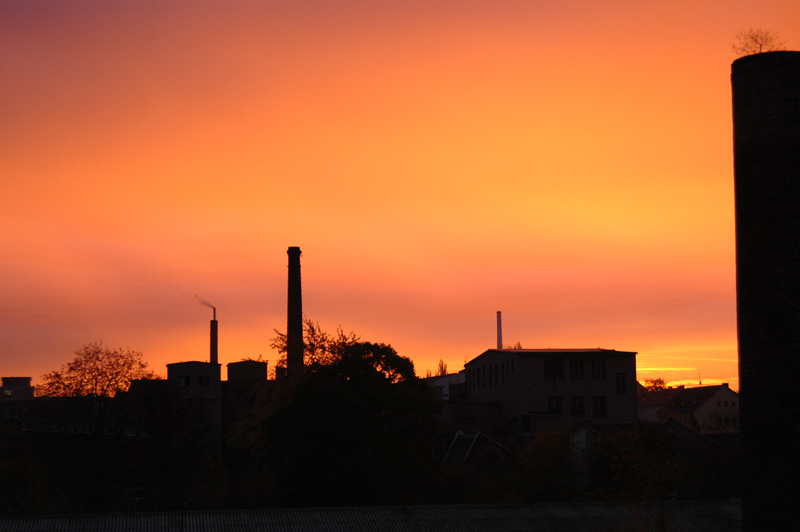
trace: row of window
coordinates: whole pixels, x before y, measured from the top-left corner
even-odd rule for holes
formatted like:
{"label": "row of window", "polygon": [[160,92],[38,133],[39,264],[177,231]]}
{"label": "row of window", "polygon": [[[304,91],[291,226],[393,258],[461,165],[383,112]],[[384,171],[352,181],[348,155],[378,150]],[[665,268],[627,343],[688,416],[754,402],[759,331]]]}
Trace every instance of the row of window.
{"label": "row of window", "polygon": [[[736,401],[731,401],[730,404],[731,407],[735,407],[736,405]],[[724,402],[724,407],[728,407],[729,405],[727,400],[725,401]],[[717,407],[721,407],[721,401],[717,401]]]}
{"label": "row of window", "polygon": [[469,388],[489,387],[505,384],[505,379],[506,373],[512,373],[514,370],[514,359],[497,364],[490,365],[469,369],[467,375]]}
{"label": "row of window", "polygon": [[[593,396],[591,399],[591,417],[600,418],[607,417],[608,413],[607,396]],[[585,396],[570,396],[570,417],[587,417],[587,402]],[[562,418],[564,415],[561,396],[551,396],[547,398],[547,414]]]}
{"label": "row of window", "polygon": [[723,420],[723,426],[726,427],[731,427],[736,428],[738,425],[738,420],[736,416],[732,416],[730,417],[726,416],[722,418]]}
{"label": "row of window", "polygon": [[[210,388],[210,377],[206,375],[202,375],[197,377],[198,381],[197,386],[203,388]],[[179,387],[191,387],[191,376],[179,376]]]}
{"label": "row of window", "polygon": [[[467,370],[468,388],[472,389],[504,385],[506,373],[514,372],[514,359],[497,364],[492,364]],[[544,379],[564,379],[564,359],[545,359],[544,364]],[[606,361],[601,359],[593,359],[590,364],[592,380],[606,380]],[[570,375],[571,380],[584,380],[585,361],[581,359],[569,359]],[[616,388],[617,394],[627,394],[627,383],[625,373],[616,373]]]}
{"label": "row of window", "polygon": [[[584,380],[586,377],[587,369],[591,370],[591,380],[606,380],[606,360],[602,359],[592,359],[588,368],[583,359],[569,359],[569,374],[571,380]],[[563,379],[565,374],[564,369],[564,359],[549,359],[544,361],[544,377],[554,379]]]}

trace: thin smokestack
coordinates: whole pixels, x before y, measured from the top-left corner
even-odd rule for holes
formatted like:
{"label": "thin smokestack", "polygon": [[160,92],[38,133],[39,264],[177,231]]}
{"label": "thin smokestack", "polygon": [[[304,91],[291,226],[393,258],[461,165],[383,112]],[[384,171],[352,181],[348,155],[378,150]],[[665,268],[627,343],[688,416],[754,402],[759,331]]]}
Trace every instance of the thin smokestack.
{"label": "thin smokestack", "polygon": [[214,307],[213,312],[213,318],[210,323],[210,364],[218,364],[218,322],[216,319],[216,310]]}
{"label": "thin smokestack", "polygon": [[209,360],[211,364],[218,364],[218,323],[216,319],[216,307],[212,304],[198,295],[195,296],[199,303],[212,309],[212,319],[210,323],[210,355]]}
{"label": "thin smokestack", "polygon": [[503,349],[502,338],[502,324],[501,311],[497,311],[497,349]]}
{"label": "thin smokestack", "polygon": [[300,258],[301,252],[300,247],[289,247],[287,251],[288,257],[288,294],[287,317],[287,375],[289,379],[296,380],[302,377],[304,370],[303,358],[304,354],[302,300]]}

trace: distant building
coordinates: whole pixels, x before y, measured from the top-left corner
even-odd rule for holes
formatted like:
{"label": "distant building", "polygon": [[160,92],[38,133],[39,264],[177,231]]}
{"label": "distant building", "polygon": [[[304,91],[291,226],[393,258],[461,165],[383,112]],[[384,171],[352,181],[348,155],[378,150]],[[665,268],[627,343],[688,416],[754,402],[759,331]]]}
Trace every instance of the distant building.
{"label": "distant building", "polygon": [[502,417],[507,420],[517,420],[524,431],[543,423],[576,424],[586,421],[599,425],[636,423],[637,416],[636,353],[597,348],[593,349],[489,349],[465,365],[468,400],[471,404],[495,404],[500,406]]}
{"label": "distant building", "polygon": [[0,399],[7,399],[34,398],[34,387],[31,385],[32,377],[2,377],[0,380]]}
{"label": "distant building", "polygon": [[199,437],[209,445],[218,448],[222,441],[222,386],[220,376],[220,364],[192,361],[167,364],[167,382],[170,388],[177,390],[178,394],[186,404],[187,408],[185,412],[186,421],[190,420]]}
{"label": "distant building", "polygon": [[183,397],[188,398],[219,399],[221,394],[220,365],[204,362],[192,361],[167,364],[168,382],[173,386],[180,389]]}
{"label": "distant building", "polygon": [[671,418],[697,430],[702,434],[739,433],[739,396],[725,383],[717,386],[707,386],[684,389],[663,406],[658,414],[659,421],[664,422]]}
{"label": "distant building", "polygon": [[674,398],[685,389],[684,385],[657,390],[648,390],[644,387],[640,387],[637,394],[637,408],[638,420],[655,423],[659,422],[659,412]]}
{"label": "distant building", "polygon": [[460,372],[434,376],[425,378],[425,381],[434,387],[439,393],[443,401],[449,401],[464,387],[466,374],[465,370]]}
{"label": "distant building", "polygon": [[247,360],[243,360],[237,362],[227,363],[228,382],[248,382],[267,381],[267,361]]}
{"label": "distant building", "polygon": [[34,388],[31,384],[32,377],[2,377],[0,380],[0,420],[6,421],[17,420],[21,419],[27,416],[34,403]]}

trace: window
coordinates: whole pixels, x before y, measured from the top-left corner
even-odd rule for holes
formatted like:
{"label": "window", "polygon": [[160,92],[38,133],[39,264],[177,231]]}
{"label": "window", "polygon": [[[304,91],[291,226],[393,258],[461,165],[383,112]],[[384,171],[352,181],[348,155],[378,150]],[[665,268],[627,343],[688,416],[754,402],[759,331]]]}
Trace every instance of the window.
{"label": "window", "polygon": [[548,360],[544,360],[544,378],[559,379],[563,378],[564,374],[564,367],[563,360],[553,359]]}
{"label": "window", "polygon": [[496,363],[494,367],[495,381],[495,385],[499,385],[500,381],[499,376],[498,366]]}
{"label": "window", "polygon": [[584,361],[579,359],[571,359],[570,362],[570,378],[573,380],[584,380]]}
{"label": "window", "polygon": [[592,380],[606,380],[606,360],[596,360],[592,360]]}
{"label": "window", "polygon": [[586,413],[585,402],[585,397],[581,396],[571,396],[571,413],[572,417],[585,417]]}
{"label": "window", "polygon": [[488,370],[488,384],[491,388],[492,384],[492,367],[493,366],[489,365]]}
{"label": "window", "polygon": [[724,401],[724,406],[727,407],[728,407],[728,401]]}
{"label": "window", "polygon": [[625,373],[616,373],[616,384],[617,394],[626,394],[626,377]]}
{"label": "window", "polygon": [[505,377],[507,364],[505,361],[501,366],[501,384],[505,385]]}
{"label": "window", "polygon": [[594,417],[607,417],[608,414],[607,409],[607,398],[604,396],[594,396],[592,399],[592,411]]}
{"label": "window", "polygon": [[511,364],[510,371],[513,372],[514,372],[514,362],[513,360],[509,363]]}
{"label": "window", "polygon": [[485,387],[486,385],[486,368],[485,366],[481,368],[481,386]]}
{"label": "window", "polygon": [[199,387],[208,388],[210,385],[210,377],[208,376],[199,376],[198,381],[198,385]]}
{"label": "window", "polygon": [[189,387],[190,385],[190,377],[188,376],[183,376],[179,377],[179,386],[182,387]]}
{"label": "window", "polygon": [[736,406],[736,402],[734,401],[732,401],[731,404],[732,407],[735,407]]}
{"label": "window", "polygon": [[548,414],[558,417],[562,417],[562,411],[561,396],[551,396],[547,398],[547,410]]}

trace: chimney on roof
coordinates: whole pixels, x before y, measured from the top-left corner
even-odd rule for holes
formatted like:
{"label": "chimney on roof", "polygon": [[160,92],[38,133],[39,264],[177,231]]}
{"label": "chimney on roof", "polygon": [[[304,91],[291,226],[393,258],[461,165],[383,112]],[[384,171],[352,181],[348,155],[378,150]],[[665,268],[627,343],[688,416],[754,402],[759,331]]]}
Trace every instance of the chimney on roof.
{"label": "chimney on roof", "polygon": [[301,379],[303,372],[303,359],[304,355],[302,299],[301,283],[300,260],[301,251],[299,247],[289,247],[287,251],[288,257],[288,294],[287,317],[287,377],[292,380]]}
{"label": "chimney on roof", "polygon": [[503,348],[502,339],[502,324],[501,311],[497,311],[497,348],[498,350]]}

